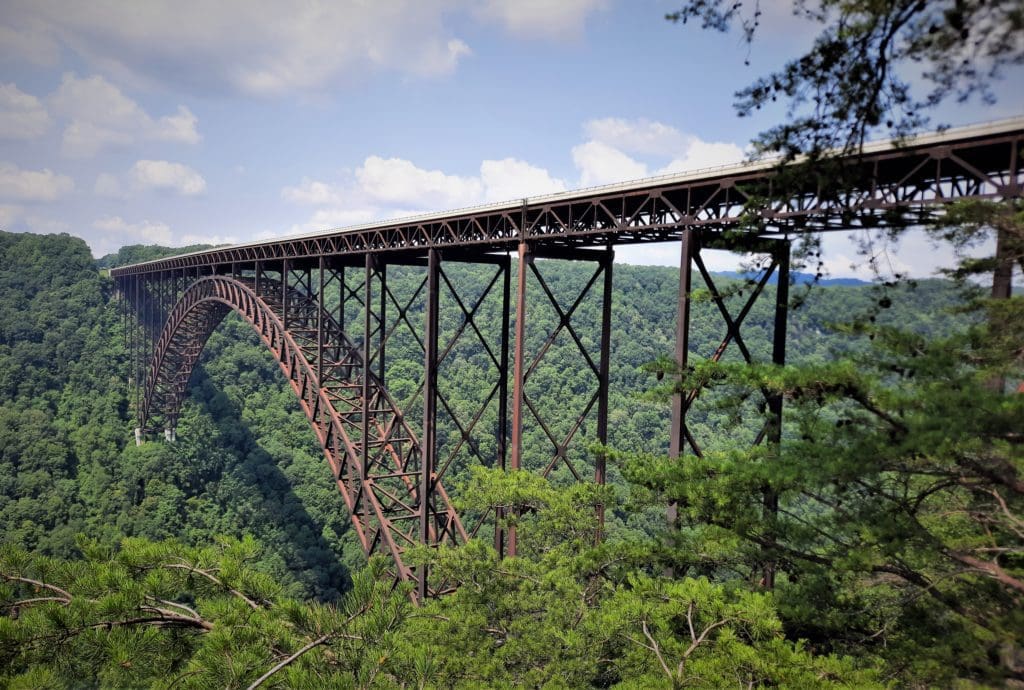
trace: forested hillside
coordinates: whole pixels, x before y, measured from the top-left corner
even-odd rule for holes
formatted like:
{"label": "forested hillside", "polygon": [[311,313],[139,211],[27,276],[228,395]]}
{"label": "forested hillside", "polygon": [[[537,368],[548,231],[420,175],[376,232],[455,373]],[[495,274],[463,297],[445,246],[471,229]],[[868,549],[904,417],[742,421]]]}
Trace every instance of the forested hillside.
{"label": "forested hillside", "polygon": [[[481,510],[497,503],[518,503],[549,508],[523,518],[524,558],[508,566],[497,564],[485,541],[464,553],[442,556],[438,568],[450,568],[456,581],[471,581],[448,604],[432,604],[432,624],[395,604],[370,604],[368,585],[350,596],[343,606],[397,606],[350,653],[363,655],[381,649],[380,678],[365,669],[333,669],[360,687],[418,675],[432,679],[427,685],[522,685],[552,682],[632,687],[667,681],[658,665],[660,638],[666,654],[688,654],[678,621],[690,618],[696,601],[718,615],[704,620],[709,636],[723,621],[746,621],[731,643],[736,667],[713,655],[702,668],[706,679],[749,677],[795,684],[874,683],[879,677],[945,682],[957,674],[984,677],[985,655],[965,661],[966,670],[947,665],[956,650],[942,647],[932,661],[905,662],[943,616],[928,617],[927,630],[914,630],[902,615],[859,616],[856,635],[832,639],[844,625],[843,619],[814,619],[815,601],[831,607],[830,617],[866,603],[844,589],[853,582],[828,581],[807,570],[781,586],[783,620],[779,622],[771,598],[743,592],[762,568],[760,550],[743,546],[750,533],[723,530],[720,512],[739,524],[755,525],[726,492],[753,494],[769,479],[755,473],[725,482],[726,474],[713,471],[700,480],[652,461],[667,450],[669,401],[657,392],[659,378],[643,366],[672,352],[678,279],[675,269],[615,265],[609,445],[617,454],[610,471],[608,547],[585,551],[592,487],[569,488],[569,493],[555,491],[570,484],[565,470],[556,471],[551,484],[523,479],[517,487],[471,470],[470,463],[453,471],[448,485]],[[0,234],[0,522],[3,542],[41,558],[78,559],[86,552],[96,572],[114,566],[121,575],[95,576],[109,587],[145,572],[130,564],[158,557],[144,542],[126,542],[124,556],[111,555],[123,539],[172,540],[194,550],[181,558],[210,563],[220,557],[201,550],[225,538],[253,537],[261,548],[246,546],[245,567],[271,579],[239,580],[267,617],[265,634],[299,601],[338,602],[365,564],[308,423],[274,362],[245,323],[230,316],[211,339],[191,383],[175,443],[134,444],[124,324],[110,281],[97,268],[158,256],[162,250],[128,247],[96,264],[83,241],[69,236]],[[942,338],[978,324],[978,318],[952,309],[962,298],[950,283],[926,281],[883,294],[868,285],[811,288],[800,308],[791,311],[789,361],[827,369],[838,356],[866,354],[874,336],[891,323],[922,339]],[[559,338],[530,378],[527,392],[550,411],[559,430],[569,426],[561,410],[578,410],[588,393],[575,343]],[[731,458],[752,432],[738,417],[728,391],[710,393],[692,417],[693,430]],[[482,348],[464,344],[443,371],[443,391],[455,409],[486,398],[488,384],[479,375]],[[388,347],[388,386],[414,412],[419,353],[407,337]],[[710,356],[724,335],[724,327],[706,293],[697,292],[690,349]],[[539,262],[555,295],[573,295],[592,275],[592,268],[570,262]],[[756,359],[767,360],[773,314],[769,298],[753,308],[744,326],[744,336]],[[528,351],[536,352],[558,317],[531,287]],[[291,649],[317,636],[310,620],[300,626],[310,637],[249,639],[258,658],[236,676],[251,680],[275,644]],[[586,347],[596,347],[599,300],[586,299],[572,321]],[[667,542],[660,539],[665,501],[684,501],[683,523],[690,525]],[[526,425],[527,467],[539,465],[550,451],[538,425]],[[781,637],[784,623],[790,639],[811,638],[811,652],[861,654],[862,676],[851,662],[823,656],[818,660]],[[420,277],[412,269],[388,269],[395,292],[414,295]],[[484,456],[493,445],[494,410],[484,415],[474,442]],[[68,572],[61,579],[70,599],[78,586],[94,593],[85,609],[103,601],[94,585]],[[487,281],[484,268],[450,269],[452,280],[470,286]],[[485,303],[477,318],[486,337],[501,322],[494,303]],[[751,288],[744,281],[721,278],[737,311]],[[840,429],[858,416],[842,406],[816,422]],[[583,426],[576,456],[586,466],[594,437],[593,421]],[[896,612],[902,597],[872,589],[879,605]],[[901,656],[880,677],[873,668],[887,658],[888,639]],[[810,382],[762,380],[757,385],[799,387],[798,407]],[[488,646],[479,668],[454,658]],[[65,572],[17,557],[23,572]],[[850,391],[821,390],[818,407],[826,407]],[[838,332],[835,325],[862,316],[867,329]],[[660,580],[665,567],[707,579]],[[783,503],[801,515],[823,510],[820,504]],[[234,625],[226,607],[203,623]],[[111,685],[147,682],[145,675],[107,678]],[[787,430],[796,440],[820,432],[804,425]],[[187,672],[191,652],[179,650],[177,672]],[[578,615],[553,603],[582,601]],[[515,573],[483,584],[504,566]],[[191,581],[169,585],[168,593],[195,586]],[[532,643],[517,626],[537,627]],[[423,299],[414,302],[408,317],[415,322]],[[990,633],[990,649],[1001,648],[998,631]],[[187,596],[202,603],[212,593],[196,592]],[[709,466],[694,463],[688,472],[703,473]],[[961,631],[954,648],[975,633]],[[855,550],[848,557],[877,558]]]}
{"label": "forested hillside", "polygon": [[[73,555],[77,533],[112,543],[122,536],[178,537],[195,544],[219,534],[252,534],[268,547],[268,565],[275,575],[296,583],[295,595],[331,599],[345,589],[346,570],[359,560],[357,547],[344,538],[348,520],[330,483],[316,441],[275,363],[246,324],[230,317],[211,339],[194,378],[175,446],[157,442],[134,447],[122,318],[109,281],[99,276],[85,243],[73,237],[2,234],[0,377],[4,488],[0,508],[5,540],[49,555]],[[672,351],[677,281],[674,269],[618,265],[614,274],[609,446],[622,451],[660,451],[668,442],[668,404],[643,396],[656,380],[640,366]],[[815,291],[806,305],[794,312],[790,330],[792,360],[821,361],[835,350],[855,346],[828,330],[836,319],[867,312],[875,298],[869,289],[837,287]],[[565,431],[593,386],[578,386],[584,361],[569,338],[561,337],[545,357],[527,389],[531,397],[572,413],[552,420],[555,430]],[[896,304],[894,318],[930,329],[949,320],[943,310],[951,298],[950,291],[938,283],[923,286]],[[422,362],[408,336],[388,351],[391,390],[413,418],[419,401],[412,398]],[[455,405],[482,399],[484,382],[474,378],[472,360],[481,348],[470,343],[459,361],[444,370],[445,392]],[[711,301],[699,302],[693,321],[694,352],[712,353],[725,331]],[[593,270],[570,262],[549,262],[541,268],[556,296],[575,296]],[[772,317],[770,300],[761,300],[748,317],[744,333],[756,356],[768,358]],[[531,295],[529,355],[555,326],[555,313],[535,285]],[[598,300],[586,299],[573,322],[592,347],[597,342]],[[96,263],[105,266],[156,258],[172,252],[158,248],[128,247]],[[547,461],[549,444],[536,424],[527,427],[528,465]],[[388,277],[396,294],[413,294],[422,276],[396,266]],[[468,286],[486,282],[485,268],[460,267],[453,275]],[[491,334],[501,321],[492,299],[478,319]],[[729,427],[723,410],[707,432]],[[423,302],[419,298],[409,316],[414,323]],[[695,421],[700,427],[709,412],[698,410]],[[484,455],[494,439],[482,438]],[[456,315],[447,313],[449,330]]]}

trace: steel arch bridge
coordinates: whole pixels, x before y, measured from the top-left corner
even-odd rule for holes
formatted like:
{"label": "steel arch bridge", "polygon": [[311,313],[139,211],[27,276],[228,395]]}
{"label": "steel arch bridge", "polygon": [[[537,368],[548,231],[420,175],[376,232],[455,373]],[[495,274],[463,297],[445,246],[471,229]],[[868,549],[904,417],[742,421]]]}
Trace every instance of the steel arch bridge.
{"label": "steel arch bridge", "polygon": [[[1024,185],[1024,118],[869,145],[859,156],[842,159],[842,189],[824,189],[812,177],[779,191],[777,164],[770,161],[688,173],[270,241],[214,249],[112,269],[128,322],[126,341],[134,363],[137,440],[161,431],[172,441],[191,373],[209,336],[226,315],[234,311],[252,326],[280,365],[316,435],[364,552],[388,554],[396,580],[415,582],[417,599],[447,590],[424,566],[409,566],[405,552],[412,545],[460,544],[473,537],[486,521],[494,524],[495,546],[503,553],[516,554],[516,531],[502,528],[503,506],[484,516],[459,516],[443,484],[454,468],[475,462],[511,470],[527,469],[604,482],[604,458],[586,455],[581,428],[591,421],[594,441],[607,442],[613,259],[616,245],[673,241],[681,247],[675,357],[681,367],[694,355],[718,360],[730,346],[749,362],[754,356],[741,328],[754,303],[775,293],[771,361],[785,363],[790,241],[802,234],[831,230],[884,228],[924,222],[954,199],[1016,199]],[[579,379],[585,383],[579,409],[559,411],[574,422],[556,425],[548,405],[530,392],[530,380],[555,341],[571,344],[579,352]],[[732,313],[701,257],[707,248],[763,253],[765,267],[740,312]],[[443,386],[446,368],[468,338],[482,355],[480,369],[489,394],[467,410],[451,402]],[[389,393],[387,347],[403,337],[422,352],[422,368],[410,418]],[[693,275],[707,287],[721,317],[724,336],[713,353],[693,353],[688,342]],[[686,422],[700,390],[673,401],[669,454],[702,453],[702,444]],[[594,267],[589,281],[567,300],[552,287],[552,263],[534,258],[582,261]],[[469,290],[451,278],[452,267],[464,262],[491,266],[488,283]],[[535,303],[527,303],[528,285],[554,313],[554,327],[528,336]],[[782,399],[765,398],[771,419],[757,436],[756,443],[779,441]],[[536,431],[548,459],[531,467],[523,463],[524,426]],[[586,300],[600,304],[597,334],[581,334],[579,311]],[[387,267],[419,272],[413,294],[398,294]],[[449,434],[438,440],[438,416],[444,417]],[[458,319],[440,318],[442,301]],[[422,322],[414,323],[411,314],[422,309]],[[484,312],[498,315],[484,323]]]}

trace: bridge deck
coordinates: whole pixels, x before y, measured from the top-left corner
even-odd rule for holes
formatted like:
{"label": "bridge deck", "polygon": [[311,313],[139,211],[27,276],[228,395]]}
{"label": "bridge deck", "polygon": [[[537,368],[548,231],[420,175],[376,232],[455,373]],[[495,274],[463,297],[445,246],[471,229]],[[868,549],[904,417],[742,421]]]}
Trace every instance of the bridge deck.
{"label": "bridge deck", "polygon": [[[700,228],[706,238],[738,226],[753,199],[774,198],[759,211],[761,223],[743,234],[752,237],[863,227],[878,227],[924,219],[936,205],[959,198],[995,198],[1019,195],[1024,182],[1020,150],[1024,144],[1024,117],[1015,119],[921,135],[900,143],[889,141],[870,143],[859,156],[842,159],[846,190],[828,193],[806,180],[776,200],[777,160],[765,160],[419,216],[254,243],[241,244],[117,268],[111,274],[116,277],[182,269],[278,260],[384,253],[424,256],[429,249],[466,250],[474,254],[515,249],[521,239],[550,251],[679,239],[685,227]],[[739,249],[744,238],[732,237],[729,242]]]}

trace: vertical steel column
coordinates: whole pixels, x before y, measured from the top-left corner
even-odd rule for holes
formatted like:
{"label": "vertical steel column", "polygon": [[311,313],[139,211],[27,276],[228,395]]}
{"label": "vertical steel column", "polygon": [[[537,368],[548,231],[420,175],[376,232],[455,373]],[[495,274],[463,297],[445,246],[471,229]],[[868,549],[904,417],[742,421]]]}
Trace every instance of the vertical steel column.
{"label": "vertical steel column", "polygon": [[336,270],[336,274],[338,277],[338,327],[340,331],[348,336],[348,331],[345,330],[345,293],[347,286],[345,275],[345,264],[341,264]]}
{"label": "vertical steel column", "polygon": [[[287,297],[288,275],[288,259],[283,257],[281,272],[281,289],[282,311],[282,321],[284,330],[287,331],[289,326],[288,317],[288,301]],[[282,353],[285,351],[282,347]]]}
{"label": "vertical steel column", "polygon": [[[502,311],[501,340],[499,360],[498,424],[497,437],[498,463],[503,472],[506,468],[508,433],[508,376],[510,305],[510,281],[511,261],[507,254],[503,264]],[[504,557],[505,543],[505,533],[500,524],[504,517],[504,507],[497,506],[495,518],[495,549],[500,557]]]}
{"label": "vertical steel column", "polygon": [[[430,523],[432,515],[433,478],[436,462],[436,412],[437,395],[439,292],[439,252],[435,249],[429,249],[428,256],[427,297],[425,308],[425,330],[424,411],[423,434],[420,464],[419,500],[420,516],[420,544],[430,544]],[[428,596],[427,577],[427,565],[420,566],[418,577],[418,593],[421,601]]]}
{"label": "vertical steel column", "polygon": [[324,290],[325,257],[320,255],[318,265],[318,282],[317,299],[318,303],[317,324],[317,387],[323,386],[324,338],[324,317],[326,310]]}
{"label": "vertical steel column", "polygon": [[362,480],[366,479],[369,473],[370,461],[368,440],[369,436],[369,428],[370,406],[369,402],[370,390],[371,324],[372,309],[369,307],[372,303],[372,273],[374,265],[374,259],[372,254],[368,253],[365,256],[364,308],[364,327],[361,399],[361,427],[362,449],[363,454],[361,466]]}
{"label": "vertical steel column", "polygon": [[261,287],[262,279],[261,281],[262,271],[262,262],[256,260],[254,270],[255,275],[254,280],[254,287],[256,296],[258,297],[262,296]]}
{"label": "vertical steel column", "polygon": [[[526,309],[526,278],[528,266],[532,259],[525,237],[525,211],[524,213],[522,234],[518,249],[518,262],[515,337],[513,360],[513,381],[512,416],[510,470],[517,471],[521,468],[522,446],[524,385],[524,352]],[[512,557],[516,556],[517,548],[517,540],[516,529],[514,525],[509,528],[507,554]]]}
{"label": "vertical steel column", "polygon": [[[598,441],[605,446],[608,440],[608,411],[610,352],[610,341],[614,253],[610,248],[602,262],[604,274],[599,370],[598,413],[597,425]],[[595,482],[601,486],[606,482],[606,457],[603,451],[595,458]],[[603,533],[605,513],[603,504],[598,504],[597,509],[598,528],[595,540],[600,541]]]}
{"label": "vertical steel column", "polygon": [[154,318],[154,302],[151,295],[152,287],[151,282],[148,277],[143,282],[142,292],[145,303],[145,334],[144,371],[148,370],[148,365],[152,356],[153,327],[152,325]]}
{"label": "vertical steel column", "polygon": [[[773,363],[780,366],[785,364],[788,317],[790,253],[790,244],[788,240],[782,240],[775,252],[775,259],[777,263],[777,280],[774,322],[772,359]],[[783,409],[783,395],[774,393],[767,401],[770,415],[768,441],[773,446],[775,453],[779,453],[782,435]],[[778,512],[778,494],[770,488],[764,490],[764,512],[773,518]],[[771,590],[774,586],[775,572],[775,562],[769,561],[765,563],[763,574],[764,587]]]}
{"label": "vertical steel column", "polygon": [[[377,320],[379,329],[378,368],[378,376],[381,386],[385,386],[385,354],[386,338],[384,337],[386,329],[387,279],[387,268],[382,258],[377,266],[377,273],[381,284],[380,297],[380,309]],[[369,302],[366,307],[369,309]]]}
{"label": "vertical steel column", "polygon": [[142,416],[141,411],[145,390],[145,386],[148,376],[149,363],[152,357],[154,308],[154,301],[151,293],[152,287],[151,282],[147,277],[142,280],[141,288],[144,304],[144,326],[142,331],[144,338],[143,342],[144,346],[142,362],[140,387],[142,395],[140,399],[140,427],[144,438],[148,421]]}
{"label": "vertical steel column", "polygon": [[[677,311],[675,358],[680,374],[685,373],[687,364],[690,318],[691,270],[693,257],[696,252],[697,231],[687,226],[683,231],[681,243],[680,272]],[[672,398],[671,429],[669,458],[679,458],[684,454],[686,439],[686,427],[683,393],[675,393]],[[667,507],[667,519],[670,526],[676,525],[678,514],[678,506],[673,502]]]}
{"label": "vertical steel column", "polygon": [[155,281],[154,285],[155,291],[154,309],[153,328],[154,342],[159,331],[158,324],[162,323],[164,307],[164,288],[163,271],[157,271],[154,277]]}
{"label": "vertical steel column", "polygon": [[141,424],[140,383],[139,378],[140,374],[141,346],[139,329],[141,325],[141,307],[139,289],[140,278],[134,275],[131,280],[134,296],[132,310],[133,314],[132,323],[132,362],[134,377],[135,412],[137,427],[137,437],[140,432]]}

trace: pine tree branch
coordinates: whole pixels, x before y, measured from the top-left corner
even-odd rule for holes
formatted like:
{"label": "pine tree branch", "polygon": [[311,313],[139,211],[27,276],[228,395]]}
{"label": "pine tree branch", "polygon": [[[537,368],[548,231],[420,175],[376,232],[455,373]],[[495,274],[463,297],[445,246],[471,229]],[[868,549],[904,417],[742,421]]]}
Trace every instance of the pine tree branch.
{"label": "pine tree branch", "polygon": [[198,568],[186,563],[174,564],[176,563],[165,563],[163,567],[174,569],[186,570],[199,575],[207,579],[230,592],[241,599],[254,610],[259,610],[260,606],[254,601],[240,591],[231,587],[224,582],[207,571]]}
{"label": "pine tree branch", "polygon": [[1002,511],[1011,524],[1013,531],[1024,539],[1024,522],[1011,511],[1005,500],[996,489],[991,489],[989,492],[996,500],[999,504]]}
{"label": "pine tree branch", "polygon": [[1024,593],[1024,581],[1014,577],[1011,575],[995,562],[982,560],[961,552],[950,550],[946,550],[947,555],[954,560],[973,569],[983,573],[1010,588],[1018,591]]}
{"label": "pine tree branch", "polygon": [[177,608],[185,611],[197,619],[201,619],[201,616],[193,609],[185,604],[161,599],[147,595],[146,598],[157,603]]}
{"label": "pine tree branch", "polygon": [[151,606],[142,606],[139,610],[157,613],[168,620],[175,621],[188,621],[193,622],[197,625],[207,630],[213,630],[213,624],[209,623],[198,616],[184,616],[171,610],[163,608]]}
{"label": "pine tree branch", "polygon": [[47,589],[60,595],[68,601],[72,600],[72,595],[68,592],[54,585],[44,582],[32,579],[0,573],[5,580],[19,582],[32,585],[42,589]]}
{"label": "pine tree branch", "polygon": [[[711,624],[706,628],[702,632],[683,653],[683,661],[679,666],[681,671],[685,662],[689,657],[703,642],[712,631],[725,625],[732,621],[732,618],[727,617]],[[692,626],[691,631],[692,634]]]}
{"label": "pine tree branch", "polygon": [[[246,690],[253,690],[261,685],[278,672],[292,663],[303,655],[319,646],[326,644],[336,638],[355,640],[363,640],[360,636],[337,632],[327,633],[305,645],[297,651],[271,668],[250,685]],[[342,623],[341,627],[344,627],[363,614],[370,608],[372,601],[366,601]]]}
{"label": "pine tree branch", "polygon": [[36,597],[38,598],[33,598],[15,601],[14,603],[4,605],[4,608],[14,608],[20,606],[46,602],[59,602],[65,605],[69,604],[70,600],[60,597]]}
{"label": "pine tree branch", "polygon": [[264,683],[279,671],[283,669],[308,652],[321,645],[328,643],[334,635],[332,634],[326,634],[308,643],[291,655],[274,666],[254,681],[246,690],[254,690]]}

